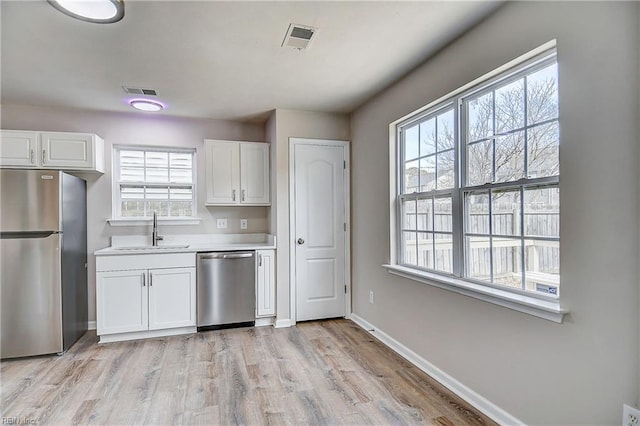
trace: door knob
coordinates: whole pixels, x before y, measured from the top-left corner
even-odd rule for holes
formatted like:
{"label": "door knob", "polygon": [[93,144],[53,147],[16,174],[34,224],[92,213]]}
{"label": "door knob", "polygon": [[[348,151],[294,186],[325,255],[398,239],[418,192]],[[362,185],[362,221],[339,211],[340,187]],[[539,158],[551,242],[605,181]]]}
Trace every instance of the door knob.
{"label": "door knob", "polygon": [[301,238],[298,238],[297,243],[297,244],[301,245],[304,244],[305,240]]}

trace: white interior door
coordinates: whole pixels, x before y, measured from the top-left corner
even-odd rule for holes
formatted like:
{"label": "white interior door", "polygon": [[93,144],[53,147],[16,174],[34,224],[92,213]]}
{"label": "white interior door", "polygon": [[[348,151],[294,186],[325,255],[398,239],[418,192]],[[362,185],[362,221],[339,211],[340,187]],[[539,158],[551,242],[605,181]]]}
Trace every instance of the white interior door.
{"label": "white interior door", "polygon": [[322,145],[319,140],[318,144],[300,143],[293,143],[293,229],[295,264],[296,321],[300,321],[336,317],[342,317],[346,315],[346,226],[346,146],[336,145]]}

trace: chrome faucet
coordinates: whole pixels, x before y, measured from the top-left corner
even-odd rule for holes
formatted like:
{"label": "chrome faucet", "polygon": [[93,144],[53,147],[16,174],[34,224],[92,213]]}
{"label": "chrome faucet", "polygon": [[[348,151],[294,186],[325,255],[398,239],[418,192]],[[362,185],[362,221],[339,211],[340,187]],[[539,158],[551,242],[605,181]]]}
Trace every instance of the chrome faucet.
{"label": "chrome faucet", "polygon": [[152,241],[152,246],[155,246],[154,247],[158,245],[158,241],[162,241],[164,238],[163,236],[159,236],[158,234],[157,227],[157,213],[154,209],[153,216],[153,220]]}

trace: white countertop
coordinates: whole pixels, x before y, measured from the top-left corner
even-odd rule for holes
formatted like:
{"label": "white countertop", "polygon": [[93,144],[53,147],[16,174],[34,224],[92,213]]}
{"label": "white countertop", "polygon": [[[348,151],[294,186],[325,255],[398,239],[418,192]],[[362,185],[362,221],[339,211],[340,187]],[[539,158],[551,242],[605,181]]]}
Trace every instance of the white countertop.
{"label": "white countertop", "polygon": [[94,256],[130,255],[168,253],[191,253],[213,251],[229,251],[275,249],[276,245],[275,236],[267,234],[189,234],[185,235],[165,235],[164,240],[160,241],[157,247],[151,247],[151,236],[111,236],[111,246],[95,251]]}

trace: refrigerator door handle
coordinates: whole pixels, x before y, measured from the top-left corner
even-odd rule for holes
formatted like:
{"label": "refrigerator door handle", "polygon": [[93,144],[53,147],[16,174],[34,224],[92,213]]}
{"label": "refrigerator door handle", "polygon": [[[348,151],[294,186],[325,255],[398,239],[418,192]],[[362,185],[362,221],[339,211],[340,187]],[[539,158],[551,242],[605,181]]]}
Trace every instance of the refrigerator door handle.
{"label": "refrigerator door handle", "polygon": [[59,231],[23,231],[19,232],[13,231],[7,232],[0,232],[0,239],[7,239],[38,238],[46,238],[53,235],[62,233]]}

